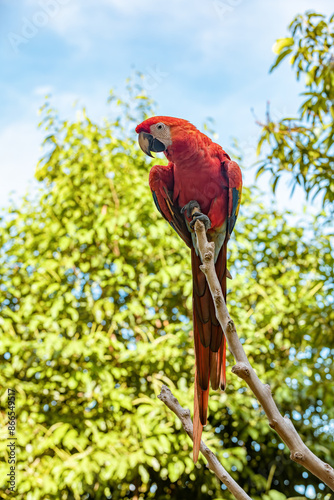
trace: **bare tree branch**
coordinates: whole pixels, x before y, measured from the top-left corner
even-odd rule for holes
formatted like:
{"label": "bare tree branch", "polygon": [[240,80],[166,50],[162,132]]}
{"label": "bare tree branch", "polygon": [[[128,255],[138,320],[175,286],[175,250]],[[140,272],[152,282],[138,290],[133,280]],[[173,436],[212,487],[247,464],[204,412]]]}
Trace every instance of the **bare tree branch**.
{"label": "bare tree branch", "polygon": [[[226,486],[230,492],[234,495],[237,500],[252,500],[229,474],[212,451],[208,447],[201,439],[200,450],[207,460],[208,462],[208,466],[215,474]],[[175,413],[180,420],[184,429],[193,441],[193,424],[190,415],[189,409],[184,409],[179,403],[168,387],[162,385],[161,392],[158,398],[165,403],[167,407]]]}
{"label": "bare tree branch", "polygon": [[235,325],[229,315],[218,278],[217,277],[214,264],[214,243],[207,240],[204,224],[198,220],[194,227],[197,237],[197,243],[203,264],[199,267],[205,275],[214,301],[216,316],[226,336],[229,348],[236,361],[236,365],[232,368],[232,372],[244,380],[250,388],[262,406],[268,418],[270,427],[274,429],[289,449],[291,453],[290,458],[294,461],[302,465],[334,491],[334,470],[329,464],[324,462],[311,452],[309,448],[303,442],[290,419],[281,415],[276,405],[272,396],[269,384],[264,385],[259,379],[251,365],[248,359],[237,334]]}

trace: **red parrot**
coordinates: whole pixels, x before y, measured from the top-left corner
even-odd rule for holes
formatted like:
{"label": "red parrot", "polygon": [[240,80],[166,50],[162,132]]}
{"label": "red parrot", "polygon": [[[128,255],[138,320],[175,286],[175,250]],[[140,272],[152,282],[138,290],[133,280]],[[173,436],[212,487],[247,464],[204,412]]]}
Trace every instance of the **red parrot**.
{"label": "red parrot", "polygon": [[196,241],[196,235],[193,228],[196,220],[200,220],[205,224],[208,240],[215,242],[215,268],[226,301],[226,277],[230,277],[227,267],[227,243],[233,230],[239,210],[242,186],[242,175],[239,167],[222,148],[186,120],[164,116],[148,118],[136,127],[140,147],[147,155],[152,156],[152,152],[163,152],[170,163],[166,166],[156,165],[150,170],[149,183],[157,209],[189,247],[191,252],[193,283],[193,325],[196,367],[195,372],[194,421],[194,437],[193,458],[195,463],[198,459],[202,430],[207,421],[207,412],[210,383],[214,390],[220,389],[224,390],[226,385],[226,340],[215,314],[214,303],[204,275],[200,268],[201,262]]}

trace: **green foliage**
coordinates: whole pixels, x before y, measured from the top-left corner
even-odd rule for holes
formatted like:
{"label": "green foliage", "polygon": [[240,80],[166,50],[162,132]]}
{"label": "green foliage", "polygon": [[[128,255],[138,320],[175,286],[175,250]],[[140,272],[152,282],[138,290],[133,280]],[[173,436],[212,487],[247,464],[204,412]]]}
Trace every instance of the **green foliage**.
{"label": "green foliage", "polygon": [[297,184],[301,185],[309,196],[310,192],[315,196],[321,192],[324,204],[333,210],[334,204],[334,152],[333,148],[334,132],[334,56],[333,48],[334,38],[334,14],[327,22],[325,16],[312,12],[308,12],[304,15],[298,15],[289,26],[291,36],[278,40],[274,46],[274,51],[277,55],[276,61],[271,68],[271,72],[290,54],[290,63],[296,72],[297,79],[304,75],[306,91],[302,93],[304,99],[296,117],[285,117],[276,122],[268,116],[268,122],[264,125],[258,146],[259,154],[266,144],[270,152],[265,148],[265,157],[261,159],[258,174],[268,170],[272,175],[274,189],[283,172],[288,172],[292,180],[293,188]]}
{"label": "green foliage", "polygon": [[[152,112],[144,95],[134,96],[125,104],[112,98],[116,120],[97,125],[83,113],[75,122],[60,121],[47,103],[43,109],[43,123],[46,127],[45,154],[36,171],[42,189],[3,215],[0,230],[1,251],[0,256],[0,385],[17,389],[17,500],[64,499],[200,499],[231,498],[202,461],[194,467],[191,442],[172,413],[157,399],[162,383],[169,385],[183,406],[193,408],[193,377],[194,355],[191,327],[191,276],[188,250],[155,209],[147,183],[150,164],[139,151],[132,133],[135,123],[141,120],[144,112]],[[259,192],[245,190],[241,214],[230,247],[230,269],[234,278],[227,299],[247,354],[263,381],[270,383],[281,411],[292,418],[303,439],[319,457],[327,461],[333,453],[332,357],[334,352],[333,327],[333,256],[329,236],[323,235],[315,223],[290,225],[286,216],[261,204]],[[297,495],[293,485],[314,485],[320,499],[327,493],[315,478],[302,476],[302,469],[289,461],[289,453],[281,444],[245,384],[229,373],[233,360],[229,354],[227,393],[212,392],[210,399],[210,418],[203,436],[225,466],[255,500],[262,498],[275,500]],[[1,394],[1,472],[1,491],[6,499],[5,482],[8,471],[6,444],[6,391]]]}

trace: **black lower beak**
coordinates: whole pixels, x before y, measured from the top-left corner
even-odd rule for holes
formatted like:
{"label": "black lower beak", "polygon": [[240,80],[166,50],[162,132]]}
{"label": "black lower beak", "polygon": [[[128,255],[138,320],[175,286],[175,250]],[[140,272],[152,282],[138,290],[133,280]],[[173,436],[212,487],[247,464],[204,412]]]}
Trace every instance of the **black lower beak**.
{"label": "black lower beak", "polygon": [[140,147],[144,153],[151,157],[153,157],[154,156],[150,153],[152,152],[156,152],[156,153],[165,151],[166,147],[161,141],[156,138],[154,138],[151,134],[144,132],[140,132],[138,138],[138,140]]}

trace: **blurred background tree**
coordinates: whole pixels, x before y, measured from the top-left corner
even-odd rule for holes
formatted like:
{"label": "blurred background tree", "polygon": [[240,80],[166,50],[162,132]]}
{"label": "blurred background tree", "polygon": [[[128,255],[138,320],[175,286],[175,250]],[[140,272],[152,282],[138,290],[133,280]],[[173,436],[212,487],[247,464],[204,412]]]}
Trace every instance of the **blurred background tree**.
{"label": "blurred background tree", "polygon": [[303,100],[297,117],[285,117],[276,122],[272,120],[268,111],[267,122],[263,127],[258,147],[259,153],[263,145],[268,145],[265,157],[261,160],[258,174],[267,171],[271,172],[274,190],[279,179],[285,171],[290,174],[292,189],[298,184],[304,188],[307,195],[322,196],[324,206],[333,214],[334,208],[334,178],[333,174],[334,152],[334,14],[327,21],[324,15],[309,11],[302,15],[296,16],[289,27],[291,36],[277,40],[274,47],[277,57],[271,68],[271,72],[285,59],[290,55],[290,63],[295,70],[297,79],[304,78],[306,88],[302,94]]}
{"label": "blurred background tree", "polygon": [[[192,461],[192,445],[175,418],[156,397],[163,382],[170,386],[183,405],[192,408],[194,354],[191,327],[191,281],[189,251],[155,209],[148,186],[148,174],[151,164],[138,149],[133,132],[135,124],[154,112],[152,104],[136,85],[128,86],[129,96],[123,101],[111,95],[114,119],[103,124],[93,123],[83,110],[74,122],[61,121],[47,101],[42,111],[42,125],[46,128],[45,154],[36,170],[41,189],[1,216],[0,288],[1,317],[0,324],[1,386],[17,389],[18,473],[16,499],[29,499],[194,499],[232,498],[201,460],[195,467]],[[291,417],[305,442],[321,459],[331,462],[334,424],[332,362],[334,350],[333,329],[333,254],[330,234],[324,234],[317,218],[299,219],[264,206],[257,188],[245,189],[241,213],[230,248],[231,289],[227,301],[246,351],[261,380],[270,383],[281,412]],[[255,399],[241,381],[229,373],[233,360],[229,357],[227,393],[211,393],[210,414],[204,437],[241,486],[255,499],[278,500],[297,496],[324,499],[331,495],[326,487],[289,459],[289,453],[270,428]],[[7,469],[6,440],[6,392],[1,398],[1,490],[4,499]]]}

